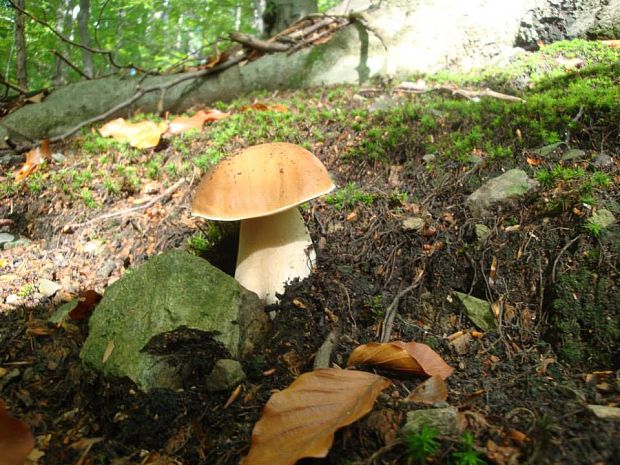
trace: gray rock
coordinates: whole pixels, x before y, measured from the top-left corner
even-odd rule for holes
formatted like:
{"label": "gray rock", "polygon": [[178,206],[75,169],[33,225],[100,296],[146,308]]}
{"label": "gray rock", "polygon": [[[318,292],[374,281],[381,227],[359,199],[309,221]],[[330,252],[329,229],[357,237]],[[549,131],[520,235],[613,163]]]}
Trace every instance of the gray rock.
{"label": "gray rock", "polygon": [[96,276],[99,278],[108,278],[117,267],[117,262],[113,261],[109,261],[105,263],[104,263],[102,267],[97,271]]}
{"label": "gray rock", "polygon": [[609,210],[605,209],[600,209],[591,215],[588,221],[591,223],[599,225],[602,229],[608,228],[614,224],[615,224],[616,220],[615,216]]}
{"label": "gray rock", "polygon": [[489,302],[471,296],[460,292],[454,291],[453,294],[460,300],[464,307],[467,317],[480,329],[489,332],[497,329],[497,322],[494,316]]}
{"label": "gray rock", "polygon": [[578,149],[570,149],[563,154],[561,158],[562,161],[566,161],[581,160],[585,159],[587,155],[585,151]]}
{"label": "gray rock", "polygon": [[31,242],[29,239],[24,238],[20,238],[10,242],[8,242],[4,243],[4,247],[2,247],[6,250],[15,248],[28,246]]}
{"label": "gray rock", "polygon": [[597,417],[602,419],[620,421],[620,407],[613,407],[601,405],[597,405],[589,404],[588,409]]}
{"label": "gray rock", "polygon": [[5,243],[9,243],[15,240],[15,236],[11,235],[12,234],[2,232],[1,234],[0,232],[0,249]]}
{"label": "gray rock", "polygon": [[388,96],[382,95],[376,99],[373,103],[368,106],[368,111],[371,112],[381,111],[393,109],[399,105],[398,101]]}
{"label": "gray rock", "polygon": [[477,240],[481,242],[485,240],[487,238],[491,231],[489,227],[483,224],[476,224],[475,227],[475,232]]}
{"label": "gray rock", "polygon": [[523,195],[538,186],[538,181],[529,178],[525,172],[519,169],[512,169],[498,177],[494,178],[490,180],[470,195],[466,200],[466,204],[472,214],[476,217],[481,217],[488,213],[487,209],[494,204],[503,202],[517,198]]}
{"label": "gray rock", "polygon": [[262,304],[256,295],[240,286],[233,278],[212,266],[205,260],[181,251],[170,251],[152,259],[111,285],[90,318],[89,325],[89,334],[80,355],[85,364],[100,371],[109,376],[120,377],[127,376],[145,391],[157,387],[175,388],[180,386],[182,369],[173,354],[159,355],[146,350],[150,341],[157,336],[159,341],[166,334],[184,328],[201,331],[212,337],[213,342],[229,353],[229,357],[237,359],[250,353],[262,335],[267,321]]}
{"label": "gray rock", "polygon": [[40,279],[38,285],[39,292],[43,294],[44,296],[49,297],[53,296],[56,292],[62,288],[61,285],[53,281],[46,279]]}
{"label": "gray rock", "polygon": [[11,294],[7,296],[5,300],[5,303],[9,305],[14,305],[19,302],[20,298],[18,295],[14,294]]}
{"label": "gray rock", "polygon": [[423,219],[419,217],[410,217],[403,220],[402,223],[403,230],[409,231],[412,230],[417,231],[423,228],[423,227],[425,223]]}
{"label": "gray rock", "polygon": [[230,359],[219,359],[216,363],[212,371],[206,378],[206,387],[208,391],[219,391],[231,389],[235,387],[244,380],[246,377],[241,365],[238,361]]}
{"label": "gray rock", "polygon": [[422,158],[424,162],[428,164],[429,163],[434,162],[437,158],[436,154],[425,154]]}
{"label": "gray rock", "polygon": [[602,152],[596,157],[596,158],[593,163],[595,167],[601,169],[608,168],[612,166],[614,161],[612,157],[606,153]]}
{"label": "gray rock", "polygon": [[406,416],[407,420],[402,428],[402,433],[407,434],[416,433],[420,431],[424,425],[437,429],[439,434],[448,436],[460,433],[462,430],[462,425],[458,413],[458,409],[454,407],[441,408],[418,410],[407,412]]}

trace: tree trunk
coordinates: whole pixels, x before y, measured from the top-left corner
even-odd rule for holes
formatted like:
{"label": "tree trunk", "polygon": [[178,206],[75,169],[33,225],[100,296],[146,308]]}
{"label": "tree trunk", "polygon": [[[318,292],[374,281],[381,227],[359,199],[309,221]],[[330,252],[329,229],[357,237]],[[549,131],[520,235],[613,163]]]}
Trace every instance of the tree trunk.
{"label": "tree trunk", "polygon": [[267,0],[264,18],[265,28],[268,36],[272,36],[286,28],[303,17],[311,13],[316,13],[318,10],[317,0]]}
{"label": "tree trunk", "polygon": [[264,38],[265,34],[265,27],[263,19],[265,13],[266,5],[266,0],[253,0],[253,20],[252,25],[258,37]]}
{"label": "tree trunk", "polygon": [[[27,54],[25,32],[25,15],[18,10],[15,10],[15,35],[16,57],[16,73],[18,84],[22,89],[27,90],[28,88],[27,65]],[[21,10],[25,10],[25,0],[16,0],[16,4]]]}
{"label": "tree trunk", "polygon": [[[60,0],[57,7],[56,16],[56,29],[60,31],[64,37],[69,37],[72,24],[72,12],[74,5],[74,0]],[[59,57],[55,57],[55,70],[52,80],[54,87],[58,88],[59,87],[66,84],[67,80],[66,65]],[[59,43],[58,52],[62,52],[62,50],[66,50],[65,44]]]}
{"label": "tree trunk", "polygon": [[[215,101],[225,101],[258,89],[270,90],[365,82],[370,78],[383,76],[405,79],[417,74],[430,74],[443,70],[458,72],[502,63],[518,52],[514,47],[526,20],[536,13],[531,4],[547,6],[559,0],[516,0],[501,2],[493,0],[470,0],[458,2],[451,0],[384,0],[380,5],[366,9],[363,22],[356,21],[335,32],[330,40],[320,45],[301,48],[293,53],[272,53],[212,75],[183,82],[167,89],[163,97],[159,91],[147,93],[132,104],[109,116],[129,116],[133,111],[178,113],[198,105],[203,106]],[[144,89],[178,80],[179,75],[145,77],[115,77],[77,83],[52,93],[42,103],[28,105],[5,117],[0,123],[0,147],[6,146],[5,137],[17,143],[62,135],[81,122],[102,114],[135,95],[137,85]],[[620,22],[620,0],[580,0],[581,7],[564,16],[564,31],[572,31],[573,36],[587,36],[591,28],[609,27]],[[359,4],[371,5],[371,1],[351,0],[351,9],[356,12]],[[584,16],[606,19],[597,22],[583,21]]]}
{"label": "tree trunk", "polygon": [[[90,0],[79,0],[79,12],[77,16],[77,20],[81,43],[86,47],[90,47],[90,37],[88,28],[89,24],[90,8]],[[86,48],[82,49],[83,63],[84,68],[83,72],[90,78],[94,77],[93,59],[92,52]]]}

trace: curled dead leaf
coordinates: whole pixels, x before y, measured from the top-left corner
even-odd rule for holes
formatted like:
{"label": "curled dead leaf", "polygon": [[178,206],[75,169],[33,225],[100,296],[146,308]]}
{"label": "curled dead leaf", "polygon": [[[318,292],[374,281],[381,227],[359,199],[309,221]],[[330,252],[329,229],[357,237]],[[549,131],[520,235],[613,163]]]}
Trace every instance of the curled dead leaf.
{"label": "curled dead leaf", "polygon": [[23,166],[13,174],[16,181],[20,181],[35,172],[43,162],[51,158],[51,151],[49,147],[49,140],[46,139],[42,141],[41,146],[31,149],[26,155],[26,160]]}
{"label": "curled dead leaf", "polygon": [[347,365],[368,364],[410,373],[430,376],[437,375],[444,379],[451,375],[453,370],[437,353],[426,344],[413,342],[394,341],[387,343],[368,343],[357,347],[350,355]]}
{"label": "curled dead leaf", "polygon": [[446,385],[443,379],[439,375],[434,375],[423,382],[414,389],[405,400],[407,401],[432,405],[447,400],[447,396],[448,394]]}
{"label": "curled dead leaf", "polygon": [[111,137],[117,141],[129,143],[131,146],[142,149],[156,147],[159,143],[161,135],[167,130],[168,124],[164,122],[157,123],[147,120],[136,123],[127,122],[124,118],[118,118],[105,124],[98,130],[102,137]]}
{"label": "curled dead leaf", "polygon": [[244,461],[244,465],[292,465],[304,457],[325,457],[331,447],[336,430],[352,423],[366,414],[371,410],[376,398],[390,383],[387,379],[373,374],[359,371],[325,368],[302,374],[287,388],[272,395],[264,409],[262,418],[255,425],[252,436],[252,444],[249,452]]}

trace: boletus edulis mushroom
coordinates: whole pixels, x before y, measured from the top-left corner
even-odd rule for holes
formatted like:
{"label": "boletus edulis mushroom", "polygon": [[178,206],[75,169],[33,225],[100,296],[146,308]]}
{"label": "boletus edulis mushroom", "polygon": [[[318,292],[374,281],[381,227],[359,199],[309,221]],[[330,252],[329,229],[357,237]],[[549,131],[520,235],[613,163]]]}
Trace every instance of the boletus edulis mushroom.
{"label": "boletus edulis mushroom", "polygon": [[249,147],[223,160],[206,173],[199,185],[192,204],[192,214],[212,220],[232,221],[241,219],[237,263],[235,277],[240,284],[254,292],[268,304],[274,303],[278,300],[276,294],[282,294],[286,283],[297,278],[302,279],[310,275],[316,256],[308,230],[297,206],[331,191],[335,186],[321,161],[304,148],[288,143],[268,143]]}

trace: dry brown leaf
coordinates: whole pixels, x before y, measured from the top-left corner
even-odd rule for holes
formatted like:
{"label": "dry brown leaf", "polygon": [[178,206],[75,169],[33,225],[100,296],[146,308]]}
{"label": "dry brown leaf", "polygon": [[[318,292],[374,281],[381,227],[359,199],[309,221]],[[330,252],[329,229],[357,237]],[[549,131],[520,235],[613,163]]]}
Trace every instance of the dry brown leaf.
{"label": "dry brown leaf", "polygon": [[387,379],[373,374],[359,371],[325,368],[303,374],[284,390],[273,394],[264,409],[262,417],[254,427],[250,451],[244,461],[244,465],[292,465],[304,457],[325,457],[331,447],[336,430],[352,423],[366,414],[371,410],[376,398],[390,383]]}
{"label": "dry brown leaf", "polygon": [[167,134],[177,134],[185,132],[192,129],[202,130],[205,122],[210,122],[219,120],[227,117],[231,114],[214,109],[210,109],[206,111],[200,110],[191,117],[177,117],[170,122],[167,132]]}
{"label": "dry brown leaf", "polygon": [[404,400],[419,403],[428,404],[432,405],[442,401],[446,401],[448,392],[444,381],[439,375],[434,375],[426,380],[414,389],[411,394]]}
{"label": "dry brown leaf", "polygon": [[4,402],[0,398],[0,465],[22,465],[28,455],[34,447],[34,438],[27,425],[21,421],[11,416],[6,410]]}
{"label": "dry brown leaf", "polygon": [[168,124],[165,122],[157,123],[147,120],[136,123],[127,122],[124,118],[118,118],[105,124],[98,130],[102,137],[111,137],[117,141],[126,142],[132,146],[141,149],[154,147],[158,145],[161,135],[167,130]]}
{"label": "dry brown leaf", "polygon": [[26,155],[26,160],[23,166],[19,170],[14,173],[15,180],[20,181],[36,171],[43,162],[51,158],[51,151],[49,147],[49,140],[45,139],[42,142],[40,146],[29,151]]}
{"label": "dry brown leaf", "polygon": [[375,365],[382,367],[415,374],[432,376],[439,375],[442,379],[446,379],[453,372],[453,368],[448,365],[436,352],[427,345],[422,343],[395,341],[387,343],[368,343],[357,347],[351,354],[347,363],[348,366],[359,364],[364,364]]}
{"label": "dry brown leaf", "polygon": [[72,320],[77,321],[85,320],[89,318],[91,313],[100,301],[102,299],[102,295],[91,289],[85,291],[77,298],[77,302],[75,307],[69,312],[69,316]]}

